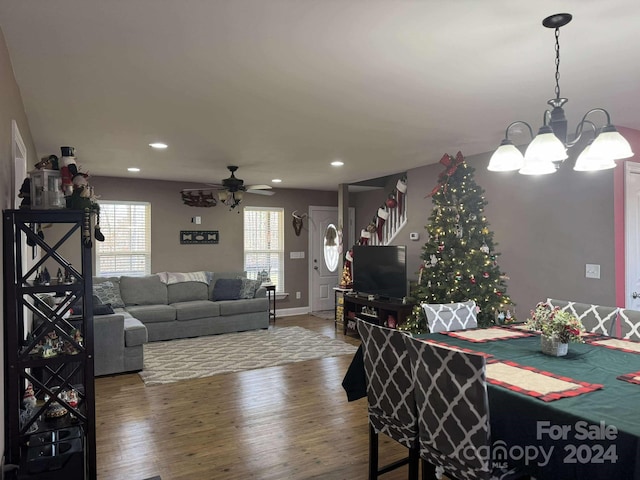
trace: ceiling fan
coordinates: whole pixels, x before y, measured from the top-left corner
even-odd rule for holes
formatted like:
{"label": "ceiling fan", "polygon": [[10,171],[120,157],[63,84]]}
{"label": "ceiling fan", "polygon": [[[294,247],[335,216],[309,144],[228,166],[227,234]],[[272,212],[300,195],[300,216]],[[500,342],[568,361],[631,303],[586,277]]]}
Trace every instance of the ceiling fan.
{"label": "ceiling fan", "polygon": [[[276,192],[271,191],[272,187],[268,185],[253,185],[245,186],[243,180],[236,177],[234,173],[238,170],[238,166],[228,166],[227,168],[232,173],[230,177],[222,180],[222,184],[207,184],[207,187],[180,190],[183,202],[188,206],[201,207],[211,207],[216,205],[218,201],[228,206],[233,209],[241,203],[244,193],[248,193],[264,195],[272,195]],[[216,197],[214,191],[218,192]]]}

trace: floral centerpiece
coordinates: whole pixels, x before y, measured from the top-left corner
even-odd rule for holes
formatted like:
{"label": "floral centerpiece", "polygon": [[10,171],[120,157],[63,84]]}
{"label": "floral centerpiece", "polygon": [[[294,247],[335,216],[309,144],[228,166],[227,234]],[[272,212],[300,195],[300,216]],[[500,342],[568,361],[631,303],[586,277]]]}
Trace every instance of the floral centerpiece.
{"label": "floral centerpiece", "polygon": [[583,326],[576,316],[567,311],[563,311],[558,307],[553,307],[546,303],[540,301],[535,309],[531,311],[531,317],[527,321],[527,325],[529,329],[541,332],[541,343],[543,352],[557,356],[566,355],[568,348],[568,342],[574,342],[581,343],[584,341],[582,337],[584,330]]}

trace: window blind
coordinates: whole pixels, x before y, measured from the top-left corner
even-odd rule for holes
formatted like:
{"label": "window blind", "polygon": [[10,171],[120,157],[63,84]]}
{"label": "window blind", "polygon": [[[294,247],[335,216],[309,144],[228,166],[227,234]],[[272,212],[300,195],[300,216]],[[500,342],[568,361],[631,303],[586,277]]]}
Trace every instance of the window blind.
{"label": "window blind", "polygon": [[105,238],[105,242],[96,242],[96,275],[101,276],[139,276],[151,273],[150,220],[150,204],[145,202],[120,202],[100,201],[100,226]]}
{"label": "window blind", "polygon": [[276,287],[276,291],[284,292],[284,232],[283,223],[284,209],[280,208],[244,207],[244,269],[247,273],[248,278],[257,278],[261,272],[267,272],[272,282]]}

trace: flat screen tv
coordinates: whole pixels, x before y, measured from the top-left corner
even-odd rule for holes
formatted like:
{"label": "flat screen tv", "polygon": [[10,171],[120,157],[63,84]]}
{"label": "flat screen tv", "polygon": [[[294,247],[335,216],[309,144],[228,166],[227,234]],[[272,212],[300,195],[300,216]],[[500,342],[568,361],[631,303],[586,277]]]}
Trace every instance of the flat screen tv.
{"label": "flat screen tv", "polygon": [[359,294],[370,295],[375,295],[383,299],[401,299],[407,295],[406,254],[406,246],[354,246],[352,267],[353,271],[353,290]]}

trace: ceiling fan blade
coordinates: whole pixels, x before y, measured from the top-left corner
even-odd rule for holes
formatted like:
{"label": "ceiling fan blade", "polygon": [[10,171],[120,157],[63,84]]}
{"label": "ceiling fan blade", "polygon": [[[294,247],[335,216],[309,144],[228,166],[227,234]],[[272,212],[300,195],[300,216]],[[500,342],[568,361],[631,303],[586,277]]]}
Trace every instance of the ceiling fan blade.
{"label": "ceiling fan blade", "polygon": [[246,193],[262,195],[267,196],[271,196],[275,194],[275,192],[274,191],[266,190],[262,190],[258,189],[256,190],[252,189],[248,189],[244,192]]}
{"label": "ceiling fan blade", "polygon": [[247,191],[248,190],[270,190],[273,188],[269,185],[261,184],[257,185],[250,185],[245,187]]}
{"label": "ceiling fan blade", "polygon": [[204,192],[222,190],[225,188],[218,186],[204,186],[206,187],[194,188],[189,188],[181,189],[181,192]]}

